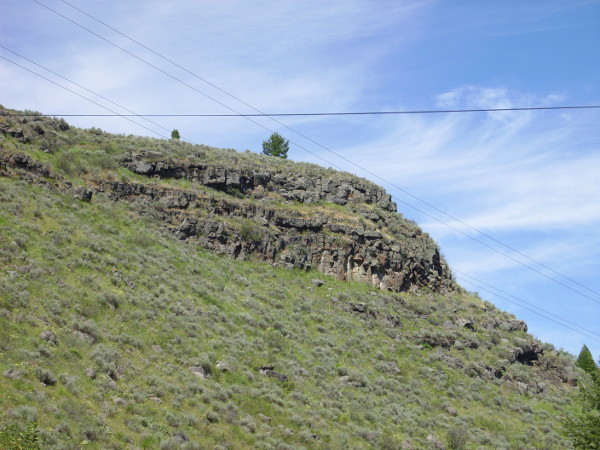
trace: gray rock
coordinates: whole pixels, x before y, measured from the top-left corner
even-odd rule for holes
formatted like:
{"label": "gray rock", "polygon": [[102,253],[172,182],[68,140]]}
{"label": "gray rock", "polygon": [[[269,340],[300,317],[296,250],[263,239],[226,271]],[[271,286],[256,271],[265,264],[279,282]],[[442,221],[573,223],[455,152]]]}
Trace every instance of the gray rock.
{"label": "gray rock", "polygon": [[502,330],[512,332],[521,330],[519,331],[527,332],[528,328],[525,322],[521,320],[514,319],[507,321],[500,322],[495,326]]}
{"label": "gray rock", "polygon": [[57,379],[56,378],[52,372],[46,369],[40,368],[35,369],[35,374],[39,381],[44,385],[48,386],[52,386],[56,384],[57,383]]}
{"label": "gray rock", "polygon": [[533,361],[539,360],[539,357],[544,351],[543,347],[539,344],[535,343],[525,343],[519,347],[514,349],[513,353],[509,360],[510,363],[518,362],[522,364],[532,365]]}
{"label": "gray rock", "polygon": [[323,286],[325,283],[325,281],[323,280],[317,279],[313,279],[311,282],[314,286],[319,287]]}
{"label": "gray rock", "polygon": [[457,327],[462,328],[466,328],[470,330],[475,331],[475,327],[472,321],[468,319],[464,318],[459,318],[456,322]]}
{"label": "gray rock", "polygon": [[202,366],[192,366],[188,368],[193,374],[203,379],[207,377],[207,373],[206,372]]}
{"label": "gray rock", "polygon": [[138,161],[131,166],[131,170],[139,174],[143,175],[147,175],[152,173],[154,169],[154,167],[150,164],[146,162],[142,161]]}
{"label": "gray rock", "polygon": [[364,303],[351,303],[350,301],[349,305],[352,311],[360,313],[365,313],[366,311],[366,304]]}
{"label": "gray rock", "polygon": [[85,187],[79,187],[81,188],[76,188],[73,193],[73,196],[77,199],[81,201],[89,203],[91,200],[93,195],[93,191],[89,188]]}
{"label": "gray rock", "polygon": [[[138,155],[126,158],[122,164],[131,170],[143,172],[147,176],[158,176],[162,178],[185,178],[228,193],[232,190],[251,197],[253,192],[262,190],[292,197],[289,201],[298,201],[299,190],[305,194],[304,202],[333,201],[352,204],[351,212],[378,217],[377,224],[380,230],[365,230],[337,217],[318,214],[307,216],[275,207],[271,201],[246,203],[225,198],[213,199],[177,188],[152,186],[144,183],[103,182],[101,188],[113,200],[124,200],[158,208],[157,215],[164,224],[164,229],[171,230],[180,240],[192,240],[211,251],[238,259],[256,259],[283,267],[306,270],[313,269],[341,280],[366,282],[378,289],[398,292],[414,291],[426,286],[434,292],[447,293],[454,289],[451,273],[433,241],[416,227],[393,214],[391,199],[383,190],[351,177],[343,180],[314,177],[273,169],[273,173],[200,163],[164,161],[146,161]],[[239,222],[228,220],[232,218],[250,219],[262,226],[268,226],[270,232],[247,233],[241,233]],[[177,207],[169,208],[163,199],[173,199],[189,201],[190,209],[181,211],[182,202],[177,200]],[[363,203],[376,204],[383,210],[377,212],[357,206]],[[205,214],[200,221],[197,210]]]}
{"label": "gray rock", "polygon": [[227,362],[223,361],[220,361],[216,363],[216,369],[222,372],[231,372],[231,367]]}

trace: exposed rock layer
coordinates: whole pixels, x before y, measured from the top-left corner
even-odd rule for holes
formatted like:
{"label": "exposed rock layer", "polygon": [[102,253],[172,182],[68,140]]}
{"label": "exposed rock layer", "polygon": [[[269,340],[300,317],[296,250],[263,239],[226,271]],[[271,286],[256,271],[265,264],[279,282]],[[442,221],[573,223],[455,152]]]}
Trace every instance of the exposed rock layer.
{"label": "exposed rock layer", "polygon": [[[54,178],[54,185],[88,202],[93,190],[104,192],[112,199],[133,202],[141,213],[156,215],[180,239],[195,242],[214,252],[241,259],[251,258],[290,268],[314,269],[338,279],[366,282],[379,289],[398,291],[410,291],[426,287],[438,293],[454,289],[451,274],[434,241],[416,226],[395,213],[395,205],[382,189],[351,179],[328,180],[280,173],[263,173],[208,164],[186,164],[169,161],[147,162],[130,158],[123,161],[124,166],[139,174],[155,178],[183,178],[233,195],[210,195],[196,189],[159,186],[150,179],[148,183],[119,182],[106,180],[87,188],[73,189],[70,183],[53,174],[47,166],[24,154],[12,154],[5,152],[0,157],[0,168],[15,170],[31,182],[34,176],[40,184],[50,184],[45,179]],[[317,211],[299,212],[289,207],[278,205],[268,194],[292,205],[297,202],[316,205],[324,201],[346,206],[345,218],[337,217],[325,207]]]}
{"label": "exposed rock layer", "polygon": [[[453,286],[450,270],[441,256],[437,245],[417,227],[395,213],[396,206],[384,190],[350,178],[331,180],[290,173],[270,173],[206,164],[159,161],[149,162],[131,157],[123,161],[123,165],[138,174],[158,178],[182,178],[250,200],[236,198],[231,195],[231,200],[217,199],[201,195],[198,191],[153,187],[146,184],[107,182],[102,187],[114,199],[125,199],[141,204],[158,206],[170,228],[182,239],[194,239],[208,249],[237,258],[255,258],[274,264],[292,268],[315,269],[343,280],[353,280],[366,282],[380,289],[396,291],[408,291],[426,287],[439,292],[451,290]],[[312,203],[327,201],[346,206],[349,213],[361,216],[362,226],[347,223],[329,214],[318,213],[307,217],[284,208],[278,208],[262,194],[269,192],[276,194],[289,202]]]}
{"label": "exposed rock layer", "polygon": [[291,172],[280,172],[270,173],[264,170],[252,170],[228,167],[211,164],[191,163],[184,163],[164,160],[151,162],[131,157],[122,162],[123,166],[141,175],[162,178],[188,179],[219,190],[234,189],[246,195],[257,189],[262,189],[278,193],[285,199],[305,203],[314,203],[322,201],[328,201],[340,205],[366,203],[375,205],[387,211],[396,212],[396,204],[391,200],[391,196],[382,189],[378,187],[348,179],[339,179],[335,180],[318,176],[308,176]]}

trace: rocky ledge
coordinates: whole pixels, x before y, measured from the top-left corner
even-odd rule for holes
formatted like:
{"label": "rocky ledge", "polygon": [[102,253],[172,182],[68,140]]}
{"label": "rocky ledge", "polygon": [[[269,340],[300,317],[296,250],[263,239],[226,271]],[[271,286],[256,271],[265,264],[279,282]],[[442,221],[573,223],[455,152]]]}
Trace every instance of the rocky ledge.
{"label": "rocky ledge", "polygon": [[[331,179],[303,174],[227,167],[218,165],[167,160],[150,161],[140,156],[129,156],[122,161],[123,166],[138,174],[155,179],[157,184],[112,182],[103,183],[101,188],[113,199],[130,201],[146,208],[152,205],[163,221],[179,238],[195,242],[215,252],[242,259],[254,258],[276,265],[292,268],[314,269],[342,280],[366,282],[379,289],[397,291],[414,291],[425,287],[437,292],[446,292],[453,289],[452,275],[435,242],[419,228],[396,213],[396,205],[383,189],[348,174]],[[199,190],[159,186],[159,180],[182,179],[229,194],[216,198]],[[330,208],[310,209],[324,202],[345,205],[345,217],[340,218]],[[304,204],[303,208],[293,208],[296,203]]]}
{"label": "rocky ledge", "polygon": [[[3,152],[0,159],[0,171],[3,176],[16,176],[38,184],[63,190],[84,201],[90,201],[93,193],[104,193],[113,200],[130,202],[139,213],[153,216],[180,239],[200,245],[214,252],[239,259],[255,259],[279,266],[308,270],[313,269],[341,280],[365,282],[379,289],[395,291],[415,291],[425,288],[435,292],[448,292],[455,288],[450,270],[434,241],[418,227],[395,212],[395,204],[384,190],[350,175],[329,180],[316,176],[237,169],[212,164],[184,163],[173,161],[146,161],[128,156],[122,162],[123,166],[148,178],[147,182],[100,180],[76,189],[43,164],[27,155]],[[169,178],[191,180],[191,188],[165,185]],[[333,208],[330,203],[346,206]]]}
{"label": "rocky ledge", "polygon": [[149,161],[138,155],[132,155],[123,160],[122,165],[135,173],[149,177],[187,179],[215,189],[232,192],[236,191],[244,195],[251,195],[255,191],[268,191],[281,195],[284,199],[304,203],[314,203],[326,201],[341,205],[366,203],[375,205],[386,211],[396,212],[396,205],[385,191],[379,187],[362,182],[350,175],[336,179],[315,175],[298,174],[294,171],[270,172],[260,168],[255,169],[228,167],[223,165],[196,163],[167,160]]}

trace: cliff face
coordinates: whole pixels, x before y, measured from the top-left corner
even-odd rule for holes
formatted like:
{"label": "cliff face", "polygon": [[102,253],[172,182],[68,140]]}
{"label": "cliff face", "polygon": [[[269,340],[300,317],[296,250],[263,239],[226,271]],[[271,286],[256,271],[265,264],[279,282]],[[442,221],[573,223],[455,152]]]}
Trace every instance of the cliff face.
{"label": "cliff face", "polygon": [[[215,252],[243,259],[252,258],[291,268],[314,269],[338,279],[366,282],[382,290],[407,291],[427,287],[434,291],[444,292],[452,289],[451,274],[435,243],[417,227],[407,222],[395,213],[396,206],[384,190],[349,177],[334,180],[289,172],[268,172],[263,169],[249,170],[209,164],[189,163],[165,160],[149,161],[144,156],[130,156],[120,163],[129,170],[157,181],[171,178],[188,180],[229,194],[218,199],[194,190],[158,187],[140,183],[104,182],[100,187],[115,200],[124,200],[155,207],[168,227],[181,239],[193,241]],[[345,206],[345,211],[333,210],[322,202]],[[302,204],[307,210],[294,210],[287,205]],[[310,209],[311,204],[321,207]],[[276,206],[283,201],[285,206]]]}
{"label": "cliff face", "polygon": [[[255,259],[290,268],[314,269],[342,280],[353,280],[367,283],[379,289],[400,292],[427,288],[435,292],[447,292],[453,289],[452,275],[435,242],[417,226],[396,213],[396,205],[384,190],[365,180],[348,174],[260,155],[223,154],[210,158],[202,151],[182,156],[153,151],[126,152],[113,160],[136,176],[118,178],[106,173],[98,173],[93,177],[85,177],[85,185],[74,191],[69,182],[55,184],[86,199],[94,192],[102,192],[116,201],[129,201],[141,214],[152,214],[180,239],[198,244],[214,252],[240,259]],[[42,138],[42,150],[48,153],[61,146],[61,132],[67,125],[59,121],[39,118],[16,126],[4,124],[2,132],[25,143]],[[21,171],[23,177],[37,176],[38,181],[50,179],[60,180],[61,176],[31,156],[3,151],[2,158],[4,166]]]}

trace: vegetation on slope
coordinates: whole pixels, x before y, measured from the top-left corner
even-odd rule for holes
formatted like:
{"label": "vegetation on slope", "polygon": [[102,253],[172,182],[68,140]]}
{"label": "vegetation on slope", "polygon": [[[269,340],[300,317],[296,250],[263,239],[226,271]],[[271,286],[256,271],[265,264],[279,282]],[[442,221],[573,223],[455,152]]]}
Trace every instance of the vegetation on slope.
{"label": "vegetation on slope", "polygon": [[573,416],[569,416],[565,421],[565,426],[567,434],[578,449],[596,449],[600,448],[600,369],[594,361],[590,351],[585,344],[581,350],[578,358],[576,364],[586,372],[588,377],[583,380],[579,395],[579,408]]}
{"label": "vegetation on slope", "polygon": [[348,174],[324,169],[311,164],[279,163],[283,159],[248,153],[239,153],[182,144],[177,141],[166,141],[112,135],[95,129],[85,130],[76,129],[59,120],[34,115],[27,117],[5,117],[0,122],[0,134],[7,136],[3,160],[10,168],[21,167],[44,176],[64,189],[70,189],[70,184],[90,192],[104,192],[116,200],[128,201],[143,214],[158,216],[180,239],[195,240],[215,252],[245,259],[250,257],[287,267],[314,268],[342,279],[370,282],[382,289],[411,290],[426,286],[439,292],[454,289],[451,272],[434,241],[418,227],[398,214],[389,194],[366,180]]}
{"label": "vegetation on slope", "polygon": [[[89,203],[44,183],[3,176],[0,180],[0,374],[0,444],[15,446],[36,440],[45,448],[470,448],[570,448],[559,432],[571,402],[571,388],[562,382],[573,362],[571,357],[533,340],[515,318],[460,290],[443,296],[423,291],[417,294],[378,292],[364,284],[340,282],[317,274],[228,259],[176,239],[155,219],[99,193]],[[136,177],[113,164],[111,156],[137,140],[118,136],[118,144],[94,144],[98,132],[72,129],[70,139],[78,138],[81,151],[56,149],[46,152],[9,134],[0,141],[3,152],[24,151],[54,165],[75,185],[82,176],[105,176],[110,169],[125,177]],[[157,147],[168,143],[146,140]]]}

